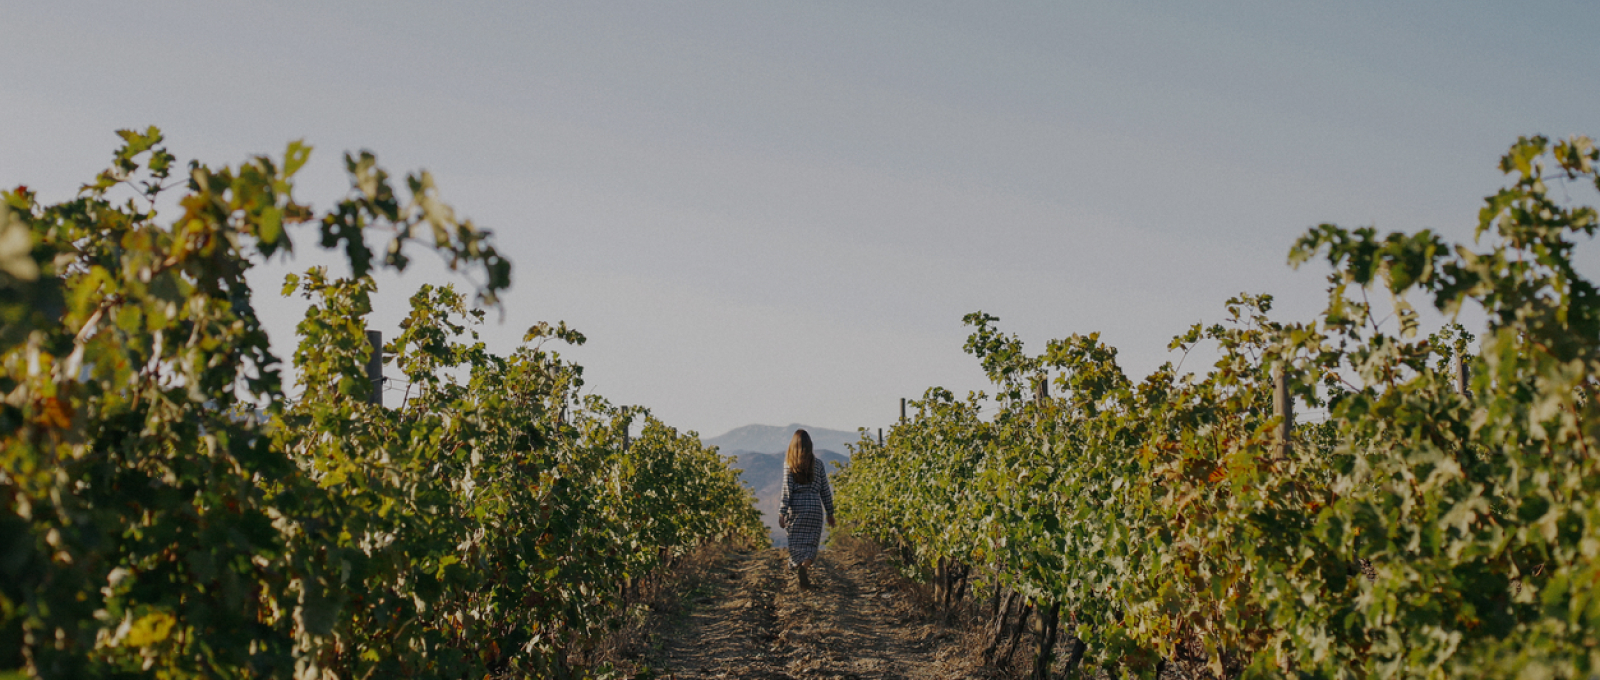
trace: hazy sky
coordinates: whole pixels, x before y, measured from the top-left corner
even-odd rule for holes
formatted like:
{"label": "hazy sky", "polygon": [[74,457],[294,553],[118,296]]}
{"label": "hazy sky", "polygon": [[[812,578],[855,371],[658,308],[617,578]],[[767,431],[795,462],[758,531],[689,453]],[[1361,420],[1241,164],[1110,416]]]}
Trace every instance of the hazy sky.
{"label": "hazy sky", "polygon": [[[1136,377],[1170,359],[1166,343],[1193,322],[1220,320],[1223,300],[1242,291],[1275,293],[1282,320],[1304,320],[1321,307],[1325,266],[1289,270],[1284,258],[1293,239],[1318,222],[1470,235],[1482,197],[1503,184],[1495,161],[1518,134],[1600,134],[1600,94],[1593,68],[1600,2],[1561,2],[609,3],[212,2],[6,2],[0,13],[0,185],[29,184],[47,201],[65,199],[107,163],[117,127],[161,126],[178,156],[228,165],[302,137],[316,148],[297,193],[322,208],[347,191],[341,152],[370,148],[393,173],[427,167],[458,212],[491,229],[515,267],[504,320],[484,329],[493,348],[508,352],[536,320],[566,320],[588,335],[590,344],[566,353],[585,365],[590,387],[615,402],[647,405],[671,424],[713,435],[747,423],[801,422],[841,429],[888,424],[899,400],[937,384],[960,392],[985,386],[975,361],[961,352],[963,313],[986,310],[1038,350],[1047,339],[1100,330]],[[320,261],[305,230],[296,262],[264,268],[253,277],[280,356],[289,358],[301,305],[275,295],[285,273]],[[375,324],[391,336],[416,285],[456,280],[433,266],[382,279]]]}

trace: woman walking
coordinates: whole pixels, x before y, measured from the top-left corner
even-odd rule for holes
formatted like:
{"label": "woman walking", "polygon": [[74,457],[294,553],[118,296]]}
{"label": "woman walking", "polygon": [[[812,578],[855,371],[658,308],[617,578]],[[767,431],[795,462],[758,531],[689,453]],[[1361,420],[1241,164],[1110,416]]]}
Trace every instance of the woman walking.
{"label": "woman walking", "polygon": [[817,464],[810,435],[802,428],[793,434],[785,459],[784,482],[779,519],[779,527],[787,529],[790,565],[797,570],[800,586],[805,589],[810,586],[807,570],[816,557],[821,536],[824,519],[830,527],[835,525],[832,494],[825,465]]}

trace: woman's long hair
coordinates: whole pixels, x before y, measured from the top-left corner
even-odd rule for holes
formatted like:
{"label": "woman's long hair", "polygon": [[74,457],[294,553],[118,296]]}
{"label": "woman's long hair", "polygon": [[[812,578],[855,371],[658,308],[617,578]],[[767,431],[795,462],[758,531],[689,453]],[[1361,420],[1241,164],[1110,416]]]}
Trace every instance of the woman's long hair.
{"label": "woman's long hair", "polygon": [[794,482],[798,484],[810,484],[813,480],[813,473],[815,460],[812,441],[805,429],[797,429],[794,434],[789,445],[786,457],[786,465],[790,471]]}

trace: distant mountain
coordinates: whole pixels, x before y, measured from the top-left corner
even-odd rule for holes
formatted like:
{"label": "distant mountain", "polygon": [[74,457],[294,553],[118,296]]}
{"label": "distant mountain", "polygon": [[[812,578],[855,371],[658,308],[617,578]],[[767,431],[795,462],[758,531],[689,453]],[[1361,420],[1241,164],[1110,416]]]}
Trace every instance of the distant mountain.
{"label": "distant mountain", "polygon": [[[784,453],[762,453],[753,451],[724,449],[720,452],[735,458],[735,467],[742,469],[741,479],[753,489],[757,497],[757,507],[761,512],[775,546],[786,546],[786,532],[777,527],[777,514],[781,502]],[[831,482],[840,466],[848,466],[849,460],[848,456],[826,449],[818,449],[813,451],[818,461],[827,464]]]}
{"label": "distant mountain", "polygon": [[826,449],[838,452],[848,451],[845,445],[855,443],[861,438],[857,432],[833,430],[812,427],[799,424],[785,426],[749,425],[737,428],[718,437],[702,438],[705,444],[717,446],[725,455],[735,451],[749,451],[767,453],[785,452],[796,429],[806,429],[816,449]]}

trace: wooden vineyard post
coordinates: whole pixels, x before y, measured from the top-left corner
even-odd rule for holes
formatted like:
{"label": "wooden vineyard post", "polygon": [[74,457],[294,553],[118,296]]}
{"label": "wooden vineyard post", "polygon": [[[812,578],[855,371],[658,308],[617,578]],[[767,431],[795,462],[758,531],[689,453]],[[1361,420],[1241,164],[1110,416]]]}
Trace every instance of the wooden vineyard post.
{"label": "wooden vineyard post", "polygon": [[366,368],[367,375],[372,387],[369,397],[368,402],[381,407],[383,403],[383,391],[384,387],[382,374],[383,344],[381,331],[367,330],[366,335],[372,350]]}
{"label": "wooden vineyard post", "polygon": [[884,437],[883,430],[880,426],[878,429],[878,443],[881,448],[884,444]]}
{"label": "wooden vineyard post", "polygon": [[1279,442],[1278,451],[1279,457],[1287,458],[1292,451],[1291,438],[1293,427],[1293,401],[1289,391],[1287,373],[1285,368],[1281,366],[1275,370],[1274,379],[1274,413],[1281,418],[1278,435]]}
{"label": "wooden vineyard post", "polygon": [[[1061,604],[1053,601],[1048,608],[1039,609],[1040,627],[1031,678],[1035,680],[1051,680]],[[1035,401],[1041,412],[1040,417],[1043,418],[1042,409],[1047,405],[1049,398],[1049,381],[1047,375],[1039,375],[1035,385]]]}
{"label": "wooden vineyard post", "polygon": [[622,445],[621,449],[623,453],[627,452],[631,444],[631,415],[630,413],[623,427],[622,440]]}
{"label": "wooden vineyard post", "polygon": [[906,404],[907,400],[904,398],[900,398],[900,423],[906,423]]}
{"label": "wooden vineyard post", "polygon": [[1469,370],[1466,363],[1467,359],[1466,354],[1458,352],[1456,366],[1456,385],[1458,393],[1464,397],[1470,397],[1468,388],[1469,376]]}

